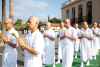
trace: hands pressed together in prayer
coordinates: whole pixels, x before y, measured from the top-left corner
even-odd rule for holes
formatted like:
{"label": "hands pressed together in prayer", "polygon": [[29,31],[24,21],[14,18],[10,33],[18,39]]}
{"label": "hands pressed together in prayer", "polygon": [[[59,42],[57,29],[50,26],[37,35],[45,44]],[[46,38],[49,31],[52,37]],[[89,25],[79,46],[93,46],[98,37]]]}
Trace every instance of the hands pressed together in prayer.
{"label": "hands pressed together in prayer", "polygon": [[25,44],[23,40],[17,37],[16,38],[16,42],[21,46],[25,47]]}
{"label": "hands pressed together in prayer", "polygon": [[67,32],[65,30],[64,33],[65,37],[68,37],[69,36]]}
{"label": "hands pressed together in prayer", "polygon": [[99,33],[98,35],[93,29],[93,33],[99,37],[100,37]]}
{"label": "hands pressed together in prayer", "polygon": [[1,33],[1,37],[4,42],[5,42],[9,41],[7,40],[7,36],[2,34]]}
{"label": "hands pressed together in prayer", "polygon": [[45,37],[47,36],[47,33],[45,32],[43,32]]}
{"label": "hands pressed together in prayer", "polygon": [[86,38],[86,35],[85,34],[81,34],[83,35],[81,36]]}
{"label": "hands pressed together in prayer", "polygon": [[[23,40],[17,37],[16,38],[16,42],[21,46],[25,47],[25,44]],[[1,33],[1,37],[4,42],[8,42],[7,37],[6,35],[2,34]],[[0,42],[1,42],[1,41],[0,40]]]}
{"label": "hands pressed together in prayer", "polygon": [[96,34],[96,33],[93,29],[93,33]]}

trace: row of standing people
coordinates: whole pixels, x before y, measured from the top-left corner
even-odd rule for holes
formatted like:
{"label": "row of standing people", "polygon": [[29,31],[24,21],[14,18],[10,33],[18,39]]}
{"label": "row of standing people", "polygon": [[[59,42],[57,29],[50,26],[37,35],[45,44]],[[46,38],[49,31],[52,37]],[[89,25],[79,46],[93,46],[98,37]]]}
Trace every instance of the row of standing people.
{"label": "row of standing people", "polygon": [[[61,30],[59,35],[58,36],[60,37],[59,42],[61,45],[58,46],[61,48],[58,48],[58,59],[59,57],[58,62],[60,61],[59,58],[60,60],[62,56],[62,67],[71,67],[72,66],[73,58],[73,50],[74,52],[73,45],[74,41],[78,40],[77,39],[77,34],[75,28],[74,28],[70,25],[71,23],[69,19],[66,19],[65,22],[65,27],[64,29],[64,24],[62,21],[61,24],[60,23],[62,29]],[[55,42],[47,36],[46,37],[45,39],[44,37],[44,41],[45,45],[44,44],[45,48],[44,46],[43,60],[45,59],[45,63],[44,60],[43,63],[44,65],[49,64],[53,64],[53,67],[55,67],[55,56],[54,51],[55,53],[54,48],[54,46],[55,44],[51,42]],[[47,34],[46,35],[48,35],[54,38],[56,37],[52,36],[56,34],[55,33],[52,29],[50,29],[51,24],[50,26],[50,22],[47,22],[46,27],[47,30],[44,30],[43,33],[44,36],[46,32]],[[51,63],[50,61],[49,63],[50,59],[52,59]],[[49,60],[46,59],[44,58],[47,57],[48,59]],[[60,47],[63,46],[63,49]],[[46,44],[47,41],[48,44]],[[48,28],[49,26],[49,30]]]}
{"label": "row of standing people", "polygon": [[[39,32],[38,27],[39,22],[39,18],[35,16],[31,16],[28,20],[28,26],[29,30],[32,30],[32,32],[28,33],[25,38],[25,41],[23,41],[23,40],[19,38],[19,35],[17,31],[13,28],[12,19],[9,18],[5,20],[4,25],[7,28],[5,29],[9,29],[9,31],[7,31],[5,35],[3,34],[1,34],[1,37],[5,44],[5,49],[3,53],[2,60],[2,67],[17,67],[17,51],[16,49],[17,45],[20,45],[22,50],[24,51],[25,58],[24,61],[24,67],[40,67],[44,66],[43,67],[47,64],[53,64],[53,67],[55,67],[55,51],[54,47],[55,41],[54,43],[55,37],[55,32],[50,28],[51,24],[50,22],[47,22],[46,26],[46,30],[43,31],[42,34]],[[62,52],[62,67],[71,67],[72,65],[73,60],[74,48],[73,49],[75,41],[77,41],[78,38],[82,40],[80,44],[81,46],[80,45],[81,57],[81,61],[87,60],[91,58],[91,54],[89,53],[92,53],[87,50],[90,50],[89,47],[91,45],[85,45],[87,44],[83,45],[84,43],[88,43],[89,44],[90,42],[93,38],[92,31],[88,28],[88,24],[85,22],[83,23],[83,27],[85,27],[81,29],[83,33],[79,34],[79,37],[77,37],[77,33],[75,29],[76,28],[74,28],[70,25],[71,23],[69,19],[66,19],[65,22],[65,28],[62,28],[62,30],[60,35],[60,39],[62,42],[63,48],[61,52]],[[95,34],[99,36],[99,35],[95,33],[95,30],[94,32]],[[63,24],[64,23],[61,23],[61,27]],[[15,35],[13,36],[12,34],[14,33]],[[83,48],[86,47],[85,49]],[[92,43],[92,40],[91,42]],[[97,52],[96,53],[97,55]]]}
{"label": "row of standing people", "polygon": [[[89,64],[89,60],[92,60],[94,55],[94,59],[96,59],[96,55],[100,54],[99,53],[100,45],[99,40],[100,42],[100,28],[99,30],[100,25],[99,24],[97,28],[97,23],[95,23],[97,22],[93,23],[93,27],[91,28],[92,29],[88,28],[88,26],[87,22],[83,22],[83,26],[80,30],[78,27],[78,25],[79,24],[75,23],[75,28],[77,35],[77,40],[73,42],[73,45],[71,49],[70,45],[66,45],[65,47],[64,42],[64,38],[62,41],[61,39],[63,31],[64,32],[63,28],[64,24],[63,21],[60,25],[61,29],[59,30],[57,35],[59,38],[58,54],[58,62],[57,60],[56,64],[60,63],[60,59],[65,60],[66,60],[66,62],[66,64],[64,64],[65,61],[63,63],[62,61],[62,63],[62,67],[71,67],[73,61],[69,62],[70,61],[67,59],[72,58],[72,59],[69,59],[72,60],[73,59],[73,55],[74,54],[70,54],[70,49],[71,51],[71,53],[74,53],[75,52],[74,56],[76,57],[74,58],[77,58],[77,54],[80,48],[81,63],[81,67],[83,67],[83,61],[87,61],[87,65],[86,63],[87,67]],[[72,35],[69,30],[67,33],[68,35]],[[65,31],[67,31],[67,28],[65,23]],[[66,53],[68,56],[68,57],[65,55],[64,54],[65,51]],[[74,32],[73,32],[74,34],[76,33]],[[69,29],[72,31],[70,28]],[[70,64],[69,66],[67,65]],[[68,48],[65,48],[66,47]]]}

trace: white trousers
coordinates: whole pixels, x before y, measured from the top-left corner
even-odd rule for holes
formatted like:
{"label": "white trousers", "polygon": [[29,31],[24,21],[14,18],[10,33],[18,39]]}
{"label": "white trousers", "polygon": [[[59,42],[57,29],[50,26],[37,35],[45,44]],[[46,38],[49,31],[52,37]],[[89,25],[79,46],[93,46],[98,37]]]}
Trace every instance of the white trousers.
{"label": "white trousers", "polygon": [[24,66],[25,67],[42,67],[42,61],[41,57],[39,57],[35,55],[34,56],[30,55],[25,55]]}
{"label": "white trousers", "polygon": [[73,45],[75,44],[71,43],[64,43],[63,48],[63,53],[62,57],[63,55],[62,59],[63,57],[62,62],[62,67],[72,67],[73,57],[73,49],[74,51]]}
{"label": "white trousers", "polygon": [[82,38],[81,41],[80,45],[80,49],[81,61],[88,61],[86,60],[91,59],[91,41],[85,38]]}
{"label": "white trousers", "polygon": [[62,55],[63,45],[63,40],[59,40],[58,51],[58,58],[61,59],[62,59]]}
{"label": "white trousers", "polygon": [[3,53],[2,60],[2,67],[17,67],[17,50],[14,48],[5,47],[5,49]]}

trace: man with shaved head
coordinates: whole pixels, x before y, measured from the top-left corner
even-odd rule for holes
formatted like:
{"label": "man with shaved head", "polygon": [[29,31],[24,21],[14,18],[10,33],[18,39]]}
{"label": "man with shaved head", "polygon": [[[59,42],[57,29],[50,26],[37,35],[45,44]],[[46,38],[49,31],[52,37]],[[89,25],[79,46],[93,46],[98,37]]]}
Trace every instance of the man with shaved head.
{"label": "man with shaved head", "polygon": [[63,30],[64,32],[65,33],[61,32],[61,35],[60,40],[64,39],[63,40],[63,49],[62,62],[62,67],[72,67],[73,58],[73,54],[74,48],[73,49],[74,45],[74,41],[78,40],[77,39],[77,33],[75,29],[76,28],[71,27],[70,23],[71,25],[71,23],[69,19],[66,19],[65,22],[65,29]]}
{"label": "man with shaved head", "polygon": [[25,54],[24,67],[42,67],[42,61],[41,57],[43,53],[43,49],[44,41],[42,34],[39,32],[38,27],[39,22],[39,18],[35,16],[31,16],[28,20],[28,29],[32,31],[33,32],[28,33],[25,38],[25,41],[21,40],[20,38],[16,38],[17,43],[19,44],[24,51]]}
{"label": "man with shaved head", "polygon": [[43,67],[44,67],[44,65],[49,64],[53,64],[53,67],[55,67],[55,49],[54,44],[55,46],[55,40],[54,42],[55,38],[55,34],[54,30],[51,29],[51,24],[52,23],[48,22],[46,24],[46,30],[44,30],[43,34],[44,32],[43,38],[44,36],[44,44],[45,42],[44,48],[43,59]]}
{"label": "man with shaved head", "polygon": [[6,31],[5,35],[3,34],[1,34],[1,38],[3,39],[5,46],[4,44],[5,48],[5,49],[3,53],[2,60],[2,67],[17,67],[17,52],[16,48],[17,44],[16,39],[13,35],[12,37],[12,33],[15,33],[15,36],[18,37],[19,37],[19,35],[17,31],[13,28],[13,22],[11,18],[7,18],[4,22],[4,25],[6,29],[8,29],[8,31]]}
{"label": "man with shaved head", "polygon": [[87,61],[87,64],[85,65],[89,65],[89,61],[91,58],[91,47],[90,49],[91,45],[91,40],[93,40],[93,35],[91,29],[88,28],[88,26],[87,22],[83,22],[83,29],[82,27],[79,35],[79,39],[81,39],[80,45],[80,49],[81,61],[81,67],[83,67],[83,61]]}
{"label": "man with shaved head", "polygon": [[97,22],[95,22],[94,21],[92,30],[93,34],[93,47],[92,52],[92,56],[95,56],[94,59],[96,59],[96,54],[97,56],[99,52],[99,39],[100,35],[99,28],[97,26]]}
{"label": "man with shaved head", "polygon": [[98,28],[100,28],[100,22],[98,25]]}
{"label": "man with shaved head", "polygon": [[63,40],[64,39],[60,40],[61,32],[63,32],[64,24],[64,22],[61,22],[60,25],[60,30],[58,32],[57,37],[59,37],[58,45],[59,43],[58,48],[58,62],[57,60],[56,64],[60,63],[60,59],[62,59],[62,54],[63,44]]}
{"label": "man with shaved head", "polygon": [[80,39],[78,39],[79,33],[80,33],[80,29],[78,27],[78,23],[75,23],[75,27],[77,34],[77,41],[74,42],[74,46],[75,58],[77,58],[77,54],[79,49],[79,45]]}

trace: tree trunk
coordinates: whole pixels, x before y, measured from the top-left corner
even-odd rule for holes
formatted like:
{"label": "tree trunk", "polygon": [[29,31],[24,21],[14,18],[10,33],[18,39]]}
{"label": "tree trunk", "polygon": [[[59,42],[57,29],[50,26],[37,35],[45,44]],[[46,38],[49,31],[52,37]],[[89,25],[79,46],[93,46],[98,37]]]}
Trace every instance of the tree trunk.
{"label": "tree trunk", "polygon": [[2,32],[4,35],[6,31],[4,25],[4,21],[6,18],[6,8],[5,3],[6,5],[5,0],[2,0]]}
{"label": "tree trunk", "polygon": [[13,11],[13,0],[10,0],[10,17],[13,21],[14,24],[14,20]]}

